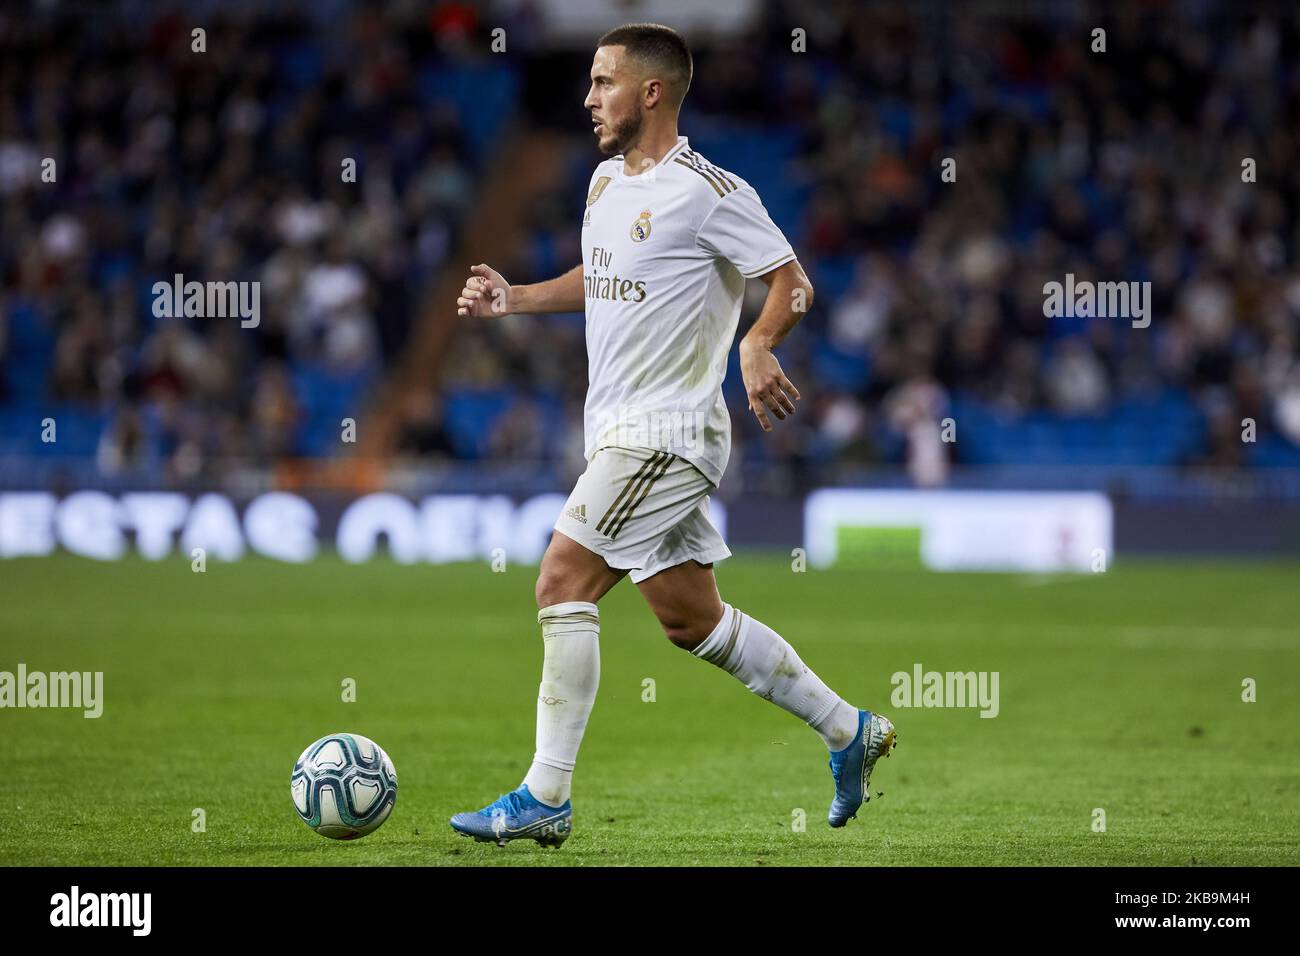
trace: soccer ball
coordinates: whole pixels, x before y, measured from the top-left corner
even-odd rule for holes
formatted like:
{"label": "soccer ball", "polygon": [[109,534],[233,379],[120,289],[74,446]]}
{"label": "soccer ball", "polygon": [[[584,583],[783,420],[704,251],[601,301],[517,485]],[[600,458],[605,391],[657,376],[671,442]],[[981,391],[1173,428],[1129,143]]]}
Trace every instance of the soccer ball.
{"label": "soccer ball", "polygon": [[397,796],[397,779],[394,766],[386,754],[375,742],[359,734],[337,733],[319,739],[305,749],[294,766],[291,778],[291,794],[296,812],[306,825],[325,837],[346,840],[359,838],[379,828],[391,813]]}

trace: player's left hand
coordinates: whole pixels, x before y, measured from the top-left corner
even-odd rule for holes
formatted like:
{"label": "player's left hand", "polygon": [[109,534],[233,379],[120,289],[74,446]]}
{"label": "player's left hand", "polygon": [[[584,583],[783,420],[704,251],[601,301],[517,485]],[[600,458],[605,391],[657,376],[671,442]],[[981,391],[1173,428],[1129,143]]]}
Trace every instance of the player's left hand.
{"label": "player's left hand", "polygon": [[755,414],[764,431],[771,431],[773,426],[768,416],[768,410],[781,421],[795,412],[794,402],[800,400],[799,392],[784,374],[778,361],[770,349],[741,340],[740,349],[740,361],[742,377],[746,390],[751,411]]}

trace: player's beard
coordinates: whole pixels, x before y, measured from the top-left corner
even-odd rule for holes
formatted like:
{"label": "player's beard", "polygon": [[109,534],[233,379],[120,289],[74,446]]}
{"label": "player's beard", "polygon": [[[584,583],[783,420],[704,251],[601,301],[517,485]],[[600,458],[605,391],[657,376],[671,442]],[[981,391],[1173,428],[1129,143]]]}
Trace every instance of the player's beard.
{"label": "player's beard", "polygon": [[641,105],[637,104],[633,113],[623,119],[612,124],[610,131],[610,138],[598,143],[601,152],[609,156],[624,154],[638,141],[645,123],[645,113]]}

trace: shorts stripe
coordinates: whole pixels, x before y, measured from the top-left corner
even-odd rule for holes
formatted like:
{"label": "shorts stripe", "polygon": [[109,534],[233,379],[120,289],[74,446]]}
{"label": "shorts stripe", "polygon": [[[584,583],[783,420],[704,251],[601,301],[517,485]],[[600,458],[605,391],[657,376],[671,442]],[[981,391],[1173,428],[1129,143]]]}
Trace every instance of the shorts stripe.
{"label": "shorts stripe", "polygon": [[615,539],[641,502],[645,499],[654,484],[665,474],[672,462],[674,455],[663,452],[664,456],[657,470],[644,479],[639,493],[624,510],[620,518],[616,519],[616,525],[609,534],[611,540]]}
{"label": "shorts stripe", "polygon": [[604,532],[606,524],[630,494],[634,486],[657,462],[657,457],[660,453],[657,452],[644,462],[640,468],[627,482],[622,490],[595,527],[597,531]]}

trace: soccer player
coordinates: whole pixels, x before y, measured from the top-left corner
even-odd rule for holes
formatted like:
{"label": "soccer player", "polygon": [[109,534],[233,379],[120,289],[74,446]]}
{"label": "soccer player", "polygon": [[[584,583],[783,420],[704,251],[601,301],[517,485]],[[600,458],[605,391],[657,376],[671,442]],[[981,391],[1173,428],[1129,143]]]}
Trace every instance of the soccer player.
{"label": "soccer player", "polygon": [[890,720],[846,703],[803,663],[792,646],[771,627],[721,600],[711,566],[731,553],[708,517],[709,493],[719,485],[730,454],[730,420],[721,390],[747,279],[760,278],[769,289],[761,315],[740,343],[740,365],[751,409],[766,432],[793,412],[800,395],[772,354],[814,299],[812,287],[787,240],[771,220],[754,189],[738,176],[707,162],[677,130],[679,110],[692,77],[692,60],[682,36],[666,26],[642,24],[619,27],[599,39],[587,99],[598,147],[608,157],[592,175],[582,227],[582,264],[552,281],[513,286],[487,265],[474,266],[457,301],[459,316],[585,311],[590,380],[584,414],[586,469],[571,493],[541,563],[535,590],[545,654],[538,696],[535,757],[521,785],[482,810],[453,815],[451,827],[482,842],[530,838],[545,846],[560,846],[572,831],[571,777],[599,683],[599,599],[629,573],[671,642],[736,677],[752,692],[799,717],[817,732],[829,748],[835,794],[827,816],[831,827],[843,827],[866,799],[873,766],[896,742]]}

